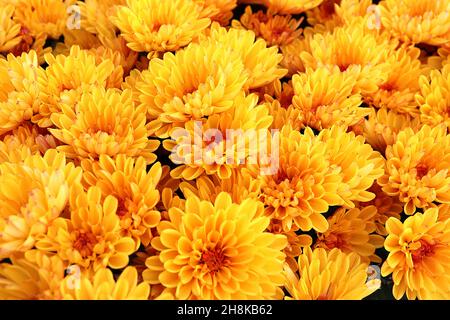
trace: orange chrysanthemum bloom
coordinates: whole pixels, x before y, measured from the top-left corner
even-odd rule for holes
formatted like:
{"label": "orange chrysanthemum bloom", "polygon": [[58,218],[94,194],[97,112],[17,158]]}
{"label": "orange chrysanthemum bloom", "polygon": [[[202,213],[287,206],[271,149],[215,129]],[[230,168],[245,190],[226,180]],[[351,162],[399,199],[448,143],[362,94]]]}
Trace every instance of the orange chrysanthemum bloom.
{"label": "orange chrysanthemum bloom", "polygon": [[222,27],[216,23],[213,23],[208,35],[200,37],[200,44],[203,46],[211,46],[216,47],[220,44],[230,49],[240,57],[248,74],[248,78],[245,87],[251,89],[259,88],[285,76],[288,71],[285,69],[280,69],[279,64],[284,57],[278,53],[278,48],[275,46],[271,47],[267,47],[267,43],[262,39],[255,39],[255,33],[249,30],[232,28],[227,29]]}
{"label": "orange chrysanthemum bloom", "polygon": [[294,75],[292,79],[295,94],[292,101],[293,107],[299,109],[303,124],[318,130],[329,128],[333,125],[348,126],[355,124],[370,113],[370,109],[360,107],[362,100],[360,93],[354,93],[354,88],[358,82],[359,73],[354,69],[344,73],[340,72],[339,68],[335,67],[330,69],[323,67],[314,70],[308,68],[305,73]]}
{"label": "orange chrysanthemum bloom", "polygon": [[21,42],[22,40],[20,32],[21,32],[21,25],[15,22],[12,17],[14,13],[15,7],[12,5],[2,5],[0,8],[0,19],[1,23],[0,32],[0,52],[8,52]]}
{"label": "orange chrysanthemum bloom", "polygon": [[423,76],[420,79],[420,92],[416,96],[416,100],[420,107],[420,118],[422,122],[431,126],[436,126],[442,123],[446,125],[449,132],[450,132],[450,64],[443,66],[442,71],[435,70],[431,71],[430,78]]}
{"label": "orange chrysanthemum bloom", "polygon": [[419,129],[420,123],[419,118],[413,118],[408,114],[399,114],[394,111],[383,108],[378,110],[372,109],[368,119],[365,120],[361,127],[362,131],[361,133],[365,138],[367,143],[368,143],[376,150],[384,155],[387,147],[394,144],[398,133],[405,128],[411,128],[415,130]]}
{"label": "orange chrysanthemum bloom", "polygon": [[16,5],[15,17],[18,21],[35,35],[41,33],[43,33],[54,39],[58,39],[66,28],[69,17],[68,8],[76,2],[75,0],[19,0]]}
{"label": "orange chrysanthemum bloom", "polygon": [[76,106],[62,104],[62,113],[52,113],[51,120],[58,129],[48,129],[54,136],[65,144],[56,148],[66,153],[68,157],[76,159],[98,159],[100,155],[107,155],[113,158],[121,154],[133,157],[143,156],[149,163],[155,162],[156,157],[152,152],[157,149],[159,141],[147,139],[149,135],[146,125],[145,105],[136,107],[132,100],[131,92],[114,89],[92,88],[90,92],[83,93]]}
{"label": "orange chrysanthemum bloom", "polygon": [[36,242],[36,248],[43,251],[56,254],[62,259],[70,264],[75,264],[87,269],[96,271],[104,267],[110,267],[116,269],[124,268],[129,262],[129,255],[135,251],[135,244],[132,238],[121,236],[120,219],[117,214],[118,202],[114,196],[109,195],[102,200],[101,188],[91,186],[86,193],[80,184],[72,185],[70,196],[70,219],[61,217],[54,220],[49,227],[47,233]]}
{"label": "orange chrysanthemum bloom", "polygon": [[299,14],[315,7],[321,4],[324,0],[262,0],[263,4],[267,6],[271,11],[282,14]]}
{"label": "orange chrysanthemum bloom", "polygon": [[147,267],[142,276],[151,284],[163,284],[168,292],[172,292],[176,299],[274,299],[283,296],[280,287],[284,281],[282,273],[285,256],[282,251],[286,245],[286,237],[265,232],[270,220],[262,215],[264,210],[262,203],[251,199],[244,200],[240,205],[232,203],[231,197],[226,193],[220,193],[214,203],[202,201],[195,197],[187,198],[185,211],[175,208],[169,210],[170,221],[161,222],[158,228],[160,236],[152,240],[152,246],[160,252],[158,255],[148,258],[146,262]]}
{"label": "orange chrysanthemum bloom", "polygon": [[162,51],[160,52],[174,51],[189,44],[200,33],[210,25],[210,19],[206,18],[201,18],[201,6],[190,0],[173,0],[169,1],[153,0],[126,0],[126,6],[117,7],[110,19],[120,30],[123,36],[128,43],[128,47],[135,51]]}
{"label": "orange chrysanthemum bloom", "polygon": [[355,136],[354,132],[347,133],[344,128],[333,126],[331,129],[322,130],[319,134],[318,139],[326,144],[325,148],[329,165],[339,172],[341,177],[341,181],[339,185],[338,194],[343,200],[346,206],[353,208],[355,205],[353,201],[361,201],[363,202],[372,200],[375,196],[373,193],[368,191],[375,181],[384,174],[384,167],[385,163],[384,159],[379,152],[373,150],[369,144],[365,143],[363,136]]}
{"label": "orange chrysanthemum bloom", "polygon": [[82,94],[90,91],[94,87],[101,87],[106,88],[117,87],[117,79],[121,80],[123,69],[115,67],[114,62],[108,59],[99,61],[93,53],[86,50],[81,50],[79,46],[72,46],[69,55],[59,55],[55,57],[51,54],[45,55],[45,60],[48,65],[43,74],[39,79],[40,97],[42,101],[39,109],[39,113],[32,118],[33,122],[37,123],[42,127],[48,127],[52,125],[50,117],[53,113],[61,112],[62,104],[75,106]]}
{"label": "orange chrysanthemum bloom", "polygon": [[342,27],[335,28],[332,32],[323,34],[316,33],[310,43],[311,51],[302,52],[300,55],[305,66],[315,69],[321,66],[327,65],[338,66],[341,72],[355,72],[359,73],[358,81],[356,90],[364,94],[376,92],[378,88],[387,78],[387,72],[389,65],[385,62],[392,49],[393,44],[381,40],[372,32],[368,32],[364,23],[359,21]]}
{"label": "orange chrysanthemum bloom", "polygon": [[379,6],[381,13],[381,20],[383,27],[399,39],[407,43],[424,43],[432,45],[441,45],[450,42],[450,3],[447,1],[440,1],[418,0],[413,1],[405,0],[385,0],[380,2]]}
{"label": "orange chrysanthemum bloom", "polygon": [[136,244],[137,250],[142,242],[143,246],[148,246],[153,236],[151,228],[155,228],[160,221],[161,217],[159,211],[155,208],[160,199],[159,192],[156,188],[161,176],[162,172],[161,166],[159,162],[153,165],[151,169],[147,172],[147,164],[145,158],[140,157],[136,159],[128,157],[124,155],[119,155],[114,159],[104,155],[101,155],[98,162],[94,162],[89,160],[82,160],[81,165],[84,170],[84,180],[87,185],[93,186],[95,185],[100,188],[104,197],[111,195],[117,198],[118,202],[117,214],[120,219],[120,225],[123,235],[132,237]]}
{"label": "orange chrysanthemum bloom", "polygon": [[191,121],[185,124],[185,129],[176,129],[171,133],[172,139],[163,142],[164,147],[171,152],[170,158],[174,163],[180,165],[171,171],[171,177],[179,179],[193,180],[205,173],[209,175],[217,174],[220,179],[228,179],[234,170],[238,170],[248,163],[255,164],[262,153],[263,143],[269,148],[272,141],[268,129],[272,122],[272,118],[269,113],[266,105],[257,105],[258,97],[254,94],[246,96],[242,95],[236,98],[232,109],[223,113],[212,115],[203,123],[199,121]]}
{"label": "orange chrysanthemum bloom", "polygon": [[305,72],[306,70],[304,63],[300,55],[301,52],[311,52],[311,41],[315,34],[315,30],[310,27],[308,27],[303,30],[303,34],[301,37],[294,39],[291,43],[281,46],[280,49],[283,55],[283,59],[280,63],[281,66],[288,69],[288,77],[296,74],[299,72]]}
{"label": "orange chrysanthemum bloom", "polygon": [[303,29],[298,29],[304,18],[297,20],[288,15],[288,16],[275,15],[271,12],[264,13],[263,11],[259,11],[253,14],[251,7],[247,6],[243,15],[241,16],[240,21],[234,20],[232,25],[236,28],[243,27],[254,32],[256,36],[264,39],[270,46],[275,45],[280,46],[287,45],[300,36]]}
{"label": "orange chrysanthemum bloom", "polygon": [[11,263],[5,263],[0,264],[0,300],[42,300],[61,299],[60,285],[64,277],[67,265],[57,256],[48,256],[37,250],[26,252],[25,256],[14,256],[10,257]]}
{"label": "orange chrysanthemum bloom", "polygon": [[329,227],[327,231],[318,235],[318,239],[315,243],[315,248],[323,248],[329,250],[337,248],[346,253],[350,253],[354,252],[360,256],[361,260],[367,263],[371,261],[377,262],[381,262],[381,259],[375,255],[375,249],[383,247],[384,238],[382,236],[375,234],[376,230],[375,218],[377,214],[377,208],[374,206],[368,206],[360,209],[356,208],[348,210],[344,208],[338,209],[332,216],[328,218]]}
{"label": "orange chrysanthemum bloom", "polygon": [[376,206],[377,211],[373,219],[375,223],[376,227],[376,233],[383,236],[387,236],[387,232],[385,228],[385,224],[388,218],[392,217],[400,219],[400,215],[403,210],[403,206],[397,197],[393,197],[389,196],[384,192],[379,184],[376,181],[369,190],[370,192],[374,193],[376,197],[372,200],[368,202],[360,202],[358,205],[360,209],[369,206]]}
{"label": "orange chrysanthemum bloom", "polygon": [[423,213],[417,213],[413,216],[407,218],[403,223],[395,218],[390,218],[386,224],[386,228],[389,233],[384,244],[389,254],[381,269],[382,275],[386,276],[392,273],[394,283],[393,294],[396,299],[401,299],[406,294],[408,299],[449,299],[450,269],[450,220],[438,221],[438,208],[430,208]]}
{"label": "orange chrysanthemum bloom", "polygon": [[433,129],[425,125],[416,133],[410,128],[406,128],[398,134],[395,144],[386,148],[386,173],[378,181],[384,192],[391,196],[398,196],[400,201],[404,203],[404,210],[406,214],[411,215],[416,211],[416,208],[428,208],[432,202],[443,203],[450,203],[450,173],[448,169],[450,165],[450,138],[445,127],[440,126]]}
{"label": "orange chrysanthemum bloom", "polygon": [[25,159],[23,163],[0,163],[0,258],[8,257],[15,252],[24,252],[32,248],[37,238],[46,232],[48,227],[64,210],[68,201],[70,187],[81,180],[81,168],[76,168],[72,163],[66,164],[66,157],[55,150],[49,150],[43,157],[35,155]]}
{"label": "orange chrysanthemum bloom", "polygon": [[248,78],[242,63],[237,55],[223,45],[205,46],[194,44],[175,54],[169,53],[165,54],[163,59],[151,59],[148,71],[144,71],[136,80],[136,88],[139,92],[142,105],[147,108],[151,131],[161,138],[166,138],[173,127],[184,127],[184,123],[190,120],[199,120],[205,117],[220,113],[232,108],[234,100],[242,91],[244,85]]}
{"label": "orange chrysanthemum bloom", "polygon": [[80,278],[75,280],[68,277],[61,282],[61,294],[63,299],[68,300],[147,300],[150,293],[150,287],[147,283],[138,281],[138,273],[134,267],[129,266],[123,270],[116,280],[111,270],[106,268],[99,269],[92,275],[80,275]]}
{"label": "orange chrysanthemum bloom", "polygon": [[395,111],[398,113],[405,113],[415,117],[418,113],[417,103],[415,101],[415,96],[419,91],[419,78],[425,72],[419,59],[420,51],[418,48],[402,48],[397,49],[388,59],[387,62],[390,66],[388,71],[386,80],[379,85],[379,90],[366,96],[366,102],[378,108],[387,108]]}
{"label": "orange chrysanthemum bloom", "polygon": [[279,145],[279,166],[277,172],[273,175],[267,175],[258,177],[262,182],[262,190],[260,198],[266,206],[265,214],[272,219],[281,221],[284,232],[300,229],[306,231],[314,229],[324,233],[328,228],[328,223],[322,213],[327,212],[330,206],[342,204],[342,199],[338,196],[341,180],[338,169],[331,165],[326,154],[326,145],[322,142],[317,140],[310,128],[306,128],[304,134],[294,130],[287,125],[281,131]]}
{"label": "orange chrysanthemum bloom", "polygon": [[0,59],[0,135],[12,130],[22,124],[30,120],[38,111],[40,103],[39,94],[39,87],[37,83],[41,78],[41,72],[44,70],[39,66],[36,52],[32,51],[29,53],[23,53],[20,57],[16,57],[11,54],[9,54],[6,60]]}
{"label": "orange chrysanthemum bloom", "polygon": [[367,281],[368,264],[362,262],[357,254],[353,253],[345,253],[336,248],[328,252],[321,248],[316,249],[313,251],[307,247],[303,254],[298,257],[298,266],[300,278],[287,267],[285,268],[286,278],[287,278],[285,287],[289,294],[285,299],[308,300],[361,300],[371,294],[378,289],[380,285],[379,281],[373,280]]}

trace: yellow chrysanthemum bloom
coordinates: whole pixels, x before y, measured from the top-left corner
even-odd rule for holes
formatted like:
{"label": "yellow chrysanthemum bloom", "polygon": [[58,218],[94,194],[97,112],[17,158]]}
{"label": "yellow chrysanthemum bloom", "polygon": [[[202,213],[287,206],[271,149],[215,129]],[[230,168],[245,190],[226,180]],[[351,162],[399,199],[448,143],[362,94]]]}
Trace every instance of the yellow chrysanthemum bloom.
{"label": "yellow chrysanthemum bloom", "polygon": [[294,19],[290,16],[275,15],[271,12],[264,13],[263,11],[259,11],[253,14],[251,6],[247,6],[243,15],[241,16],[240,21],[234,20],[232,26],[236,28],[241,28],[243,27],[254,32],[256,36],[262,38],[271,46],[276,45],[278,46],[287,45],[293,41],[301,35],[302,31],[299,27],[303,20],[302,18],[298,20]]}
{"label": "yellow chrysanthemum bloom", "polygon": [[174,163],[180,165],[171,171],[171,177],[179,179],[193,180],[205,173],[209,175],[217,174],[220,179],[228,179],[234,170],[238,170],[248,163],[255,164],[263,152],[264,141],[269,148],[272,140],[268,129],[272,122],[272,118],[269,113],[266,105],[257,105],[258,101],[257,95],[251,94],[247,96],[242,95],[236,98],[232,109],[220,114],[211,115],[205,122],[193,121],[187,122],[184,129],[176,129],[171,132],[172,139],[163,142],[164,147],[171,152],[170,158]]}
{"label": "yellow chrysanthemum bloom", "polygon": [[382,275],[386,276],[392,273],[394,283],[393,294],[396,299],[401,299],[406,294],[408,299],[449,299],[450,271],[450,262],[448,258],[450,254],[450,220],[438,221],[438,208],[430,208],[423,213],[417,213],[413,216],[407,218],[403,223],[395,218],[390,218],[386,224],[386,228],[389,233],[385,241],[384,245],[389,254],[381,269]]}
{"label": "yellow chrysanthemum bloom", "polygon": [[110,18],[113,23],[120,29],[122,35],[128,43],[127,45],[134,51],[144,51],[148,52],[155,51],[167,52],[176,50],[187,45],[210,24],[210,19],[206,18],[201,18],[201,7],[191,0],[127,0],[126,5],[117,7],[114,13]]}
{"label": "yellow chrysanthemum bloom", "polygon": [[328,252],[321,248],[316,249],[313,251],[307,247],[303,254],[298,257],[298,265],[300,278],[287,267],[285,268],[286,278],[286,283],[285,287],[289,294],[285,299],[308,300],[361,300],[371,294],[379,288],[380,283],[375,280],[367,281],[368,276],[367,274],[368,264],[361,262],[359,256],[354,253],[345,253],[336,248]]}
{"label": "yellow chrysanthemum bloom", "polygon": [[385,228],[385,224],[388,218],[392,217],[400,219],[400,215],[403,210],[403,206],[397,197],[389,196],[384,192],[379,184],[376,181],[369,190],[371,192],[375,194],[375,198],[373,200],[366,202],[360,202],[358,205],[360,209],[369,206],[376,206],[377,211],[373,218],[376,226],[376,233],[383,236],[387,236],[387,232]]}
{"label": "yellow chrysanthemum bloom", "polygon": [[425,72],[419,59],[420,51],[418,48],[407,48],[401,47],[394,52],[388,59],[389,68],[386,80],[379,85],[379,90],[366,96],[366,102],[378,108],[387,108],[395,111],[398,113],[405,113],[413,116],[417,116],[419,110],[415,101],[415,96],[419,91],[419,78]]}
{"label": "yellow chrysanthemum bloom", "polygon": [[34,35],[41,33],[47,34],[50,38],[57,39],[60,37],[67,26],[68,18],[69,20],[68,8],[76,2],[76,0],[20,0],[16,5],[15,18]]}
{"label": "yellow chrysanthemum bloom", "polygon": [[124,155],[119,155],[114,159],[104,155],[100,155],[98,163],[88,160],[82,160],[81,165],[84,170],[84,180],[89,187],[95,185],[100,188],[104,197],[111,195],[117,198],[118,202],[117,214],[120,219],[120,225],[123,235],[132,237],[136,244],[137,250],[142,242],[143,246],[148,246],[153,236],[151,228],[155,228],[160,221],[161,217],[159,212],[155,208],[160,199],[159,192],[156,188],[161,176],[162,172],[161,166],[159,162],[153,165],[151,169],[147,172],[147,164],[145,159],[141,157],[136,159],[128,157]]}
{"label": "yellow chrysanthemum bloom", "polygon": [[101,188],[91,186],[86,193],[79,183],[72,187],[70,194],[70,219],[61,217],[54,220],[49,227],[47,233],[36,242],[36,248],[43,251],[57,254],[62,259],[70,264],[76,264],[83,268],[91,269],[95,271],[104,267],[110,267],[116,269],[124,268],[129,263],[129,257],[135,250],[135,244],[132,238],[121,236],[120,219],[117,214],[118,202],[114,196],[109,195],[102,200]]}
{"label": "yellow chrysanthemum bloom", "polygon": [[61,290],[62,298],[66,300],[147,300],[150,293],[150,287],[147,283],[138,281],[138,274],[135,268],[129,266],[123,270],[116,281],[111,270],[106,268],[99,269],[92,275],[81,275],[80,279],[74,280],[68,277],[61,283]]}
{"label": "yellow chrysanthemum bloom", "polygon": [[263,4],[267,6],[271,11],[282,14],[299,14],[315,7],[321,4],[324,0],[262,0]]}
{"label": "yellow chrysanthemum bloom", "polygon": [[[279,164],[277,172],[272,175],[259,176],[262,183],[261,201],[266,205],[265,214],[272,219],[281,221],[283,230],[287,232],[299,229],[306,231],[314,229],[324,233],[328,228],[328,223],[322,213],[327,212],[330,206],[342,204],[342,199],[338,196],[341,180],[338,169],[331,165],[327,159],[326,146],[323,142],[317,140],[310,128],[306,128],[304,135],[288,126],[281,129],[279,145]],[[258,172],[253,173],[258,176]]]}
{"label": "yellow chrysanthemum bloom", "polygon": [[375,234],[376,229],[375,218],[377,214],[377,208],[374,206],[368,206],[360,209],[356,208],[348,210],[344,208],[338,209],[333,215],[328,218],[329,227],[327,231],[318,235],[318,239],[315,243],[315,248],[323,248],[329,250],[337,248],[346,253],[350,253],[354,252],[360,256],[361,261],[368,262],[372,261],[381,263],[381,259],[375,255],[375,249],[383,247],[384,238],[382,236]]}
{"label": "yellow chrysanthemum bloom", "polygon": [[286,237],[265,232],[270,220],[262,215],[264,210],[262,203],[249,198],[239,205],[232,203],[231,197],[226,193],[220,193],[213,203],[193,197],[187,198],[185,211],[175,208],[169,210],[170,221],[161,222],[158,228],[160,236],[152,240],[152,246],[160,252],[158,255],[148,258],[146,262],[147,267],[142,276],[151,284],[163,284],[168,292],[172,292],[176,299],[273,299],[282,297],[280,286],[283,285],[283,264],[285,256],[282,251],[286,245]]}
{"label": "yellow chrysanthemum bloom", "polygon": [[10,257],[11,263],[4,263],[0,264],[0,300],[48,300],[61,299],[60,286],[64,278],[65,272],[67,265],[57,256],[48,256],[37,250],[26,252],[25,256],[14,257]]}
{"label": "yellow chrysanthemum bloom", "polygon": [[450,64],[443,66],[442,71],[435,70],[431,71],[430,78],[423,76],[420,79],[420,92],[416,96],[416,100],[420,107],[420,119],[422,122],[431,126],[435,126],[442,123],[446,125],[449,132],[450,132]]}
{"label": "yellow chrysanthemum bloom", "polygon": [[368,119],[366,119],[362,125],[362,130],[361,134],[365,137],[367,143],[368,143],[376,150],[383,154],[385,154],[386,147],[394,144],[398,133],[404,129],[409,128],[415,130],[419,129],[420,123],[419,118],[413,118],[407,114],[400,114],[394,111],[383,108],[378,110],[372,109]]}
{"label": "yellow chrysanthemum bloom", "polygon": [[231,50],[241,57],[241,59],[248,74],[248,78],[245,87],[251,89],[259,88],[285,76],[288,71],[285,69],[280,69],[279,64],[283,58],[278,52],[277,46],[267,47],[267,43],[262,39],[255,39],[255,33],[249,30],[232,28],[227,29],[222,27],[216,23],[213,23],[209,32],[208,36],[202,36],[199,43],[203,46],[211,46],[215,47],[220,44]]}
{"label": "yellow chrysanthemum bloom", "polygon": [[384,169],[385,161],[379,152],[373,150],[371,146],[364,142],[363,136],[357,136],[352,132],[346,132],[345,128],[334,126],[332,128],[320,131],[318,139],[326,144],[326,152],[329,163],[334,169],[338,171],[341,178],[340,186],[338,192],[339,196],[344,200],[346,206],[353,208],[355,205],[353,201],[371,201],[375,196],[373,193],[368,191],[375,181],[384,174]]}
{"label": "yellow chrysanthemum bloom", "polygon": [[287,125],[291,126],[293,130],[302,130],[305,126],[302,115],[300,110],[291,105],[284,107],[279,100],[274,100],[270,103],[264,103],[268,106],[270,114],[273,118],[273,122],[270,128],[273,129],[280,130]]}
{"label": "yellow chrysanthemum bloom", "polygon": [[341,72],[355,72],[359,73],[357,89],[364,94],[376,92],[378,88],[386,79],[389,65],[385,62],[392,49],[393,45],[385,41],[381,41],[374,33],[366,31],[366,27],[364,23],[357,21],[356,22],[342,27],[335,28],[332,32],[323,34],[316,33],[310,43],[311,51],[299,53],[305,66],[315,69],[321,66],[327,65],[338,66]]}
{"label": "yellow chrysanthemum bloom", "polygon": [[447,1],[440,1],[418,0],[413,1],[405,0],[385,0],[380,2],[379,6],[381,14],[381,20],[383,27],[394,35],[394,36],[407,43],[424,43],[432,45],[441,45],[450,42],[450,3]]}
{"label": "yellow chrysanthemum bloom", "polygon": [[220,24],[224,26],[229,24],[229,22],[233,15],[233,10],[237,5],[238,0],[223,0],[219,1],[215,0],[194,0],[194,2],[202,6],[203,10],[202,11],[202,16],[209,17],[212,21],[216,21],[220,23]]}
{"label": "yellow chrysanthemum bloom", "polygon": [[22,163],[0,163],[0,258],[8,257],[15,252],[24,252],[32,248],[37,238],[46,232],[48,227],[64,210],[68,201],[70,187],[81,180],[81,168],[76,168],[72,163],[66,164],[66,157],[55,150],[49,150],[43,157],[36,155],[29,157]]}
{"label": "yellow chrysanthemum bloom", "polygon": [[362,100],[360,93],[354,93],[354,88],[358,82],[359,73],[353,70],[343,73],[336,67],[330,69],[322,67],[315,70],[308,68],[305,73],[294,75],[292,79],[295,94],[293,98],[292,103],[295,108],[299,109],[304,125],[317,130],[328,128],[335,124],[341,126],[350,126],[355,124],[370,113],[370,109],[360,107]]}
{"label": "yellow chrysanthemum bloom", "polygon": [[79,46],[72,46],[69,55],[59,55],[55,56],[51,54],[45,55],[45,60],[48,66],[43,73],[43,76],[39,78],[40,97],[42,101],[39,110],[39,114],[33,117],[33,122],[37,123],[42,127],[47,127],[51,126],[50,116],[54,113],[61,112],[61,104],[74,105],[78,102],[82,94],[90,91],[94,87],[99,87],[108,88],[117,86],[117,71],[122,72],[123,68],[116,68],[113,61],[106,59],[101,61],[92,53],[86,50],[81,50]]}
{"label": "yellow chrysanthemum bloom", "polygon": [[4,6],[0,6],[0,19],[1,23],[0,32],[0,52],[8,52],[16,46],[22,41],[21,32],[21,25],[16,23],[12,18],[14,13],[15,7],[12,5],[8,5]]}
{"label": "yellow chrysanthemum bloom", "polygon": [[136,107],[132,100],[131,92],[114,89],[92,88],[91,92],[83,93],[76,106],[62,104],[62,113],[52,113],[51,120],[58,129],[48,129],[54,136],[65,144],[56,148],[66,153],[68,157],[75,159],[98,159],[100,155],[107,155],[113,158],[121,154],[133,157],[143,156],[149,163],[155,162],[156,157],[152,152],[157,149],[159,141],[147,139],[149,135],[146,125],[145,105]]}
{"label": "yellow chrysanthemum bloom", "polygon": [[392,146],[388,146],[386,150],[386,172],[378,181],[384,192],[391,196],[398,196],[400,201],[404,203],[404,210],[406,214],[411,215],[416,211],[416,208],[428,208],[432,202],[443,203],[450,203],[450,174],[448,169],[450,166],[450,138],[445,127],[441,126],[434,128],[424,125],[416,134],[411,128],[407,128],[401,131],[397,136],[396,142]]}
{"label": "yellow chrysanthemum bloom", "polygon": [[242,63],[237,55],[223,45],[209,46],[194,44],[184,50],[178,51],[175,55],[171,53],[165,54],[163,59],[151,59],[149,69],[143,72],[136,81],[136,88],[140,93],[140,103],[147,108],[151,131],[159,137],[164,138],[168,137],[171,129],[175,127],[184,127],[184,123],[192,119],[199,120],[205,117],[220,113],[232,108],[234,100],[242,91],[244,85],[248,78]]}
{"label": "yellow chrysanthemum bloom", "polygon": [[38,112],[40,103],[39,94],[40,90],[37,83],[41,78],[41,73],[44,70],[39,66],[36,52],[32,51],[29,53],[23,53],[20,57],[16,57],[11,54],[8,55],[6,60],[0,59],[0,135],[12,130],[32,118],[34,114]]}

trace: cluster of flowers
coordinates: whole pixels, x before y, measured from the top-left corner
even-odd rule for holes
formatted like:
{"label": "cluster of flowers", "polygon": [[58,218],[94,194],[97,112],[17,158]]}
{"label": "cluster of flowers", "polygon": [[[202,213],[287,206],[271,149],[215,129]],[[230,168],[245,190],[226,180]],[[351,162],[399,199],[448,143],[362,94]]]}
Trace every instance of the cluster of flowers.
{"label": "cluster of flowers", "polygon": [[[0,299],[362,299],[376,292],[382,281],[391,286],[394,298],[423,299],[450,298],[450,1],[435,0],[303,0],[0,0]],[[266,147],[277,150],[276,171],[262,175],[263,160],[247,161],[254,151],[264,148],[247,136],[222,148],[229,130],[257,130],[278,143]],[[191,161],[194,153],[172,134],[181,128],[213,156],[215,162]],[[222,139],[205,139],[205,133],[212,128],[223,134]],[[370,268],[381,273],[372,278]]]}

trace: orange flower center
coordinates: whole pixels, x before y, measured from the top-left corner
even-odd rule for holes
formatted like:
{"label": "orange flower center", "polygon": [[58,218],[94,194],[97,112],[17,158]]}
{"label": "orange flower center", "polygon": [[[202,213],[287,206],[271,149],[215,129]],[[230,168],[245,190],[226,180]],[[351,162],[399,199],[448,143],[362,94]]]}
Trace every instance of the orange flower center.
{"label": "orange flower center", "polygon": [[324,240],[323,240],[327,248],[331,249],[335,248],[342,249],[345,245],[345,241],[338,235],[331,233],[329,235],[328,234]]}
{"label": "orange flower center", "polygon": [[417,178],[422,179],[428,172],[428,167],[424,164],[420,164],[416,166],[417,176]]}
{"label": "orange flower center", "polygon": [[203,252],[200,261],[201,264],[206,264],[206,265],[210,271],[211,272],[216,272],[218,271],[224,266],[226,261],[226,257],[223,252],[220,248],[217,248]]}
{"label": "orange flower center", "polygon": [[22,41],[11,50],[11,54],[12,52],[14,56],[20,56],[23,52],[27,52],[30,50],[33,43],[33,38],[30,34],[30,30],[26,27],[22,26],[20,30],[20,36],[22,36]]}
{"label": "orange flower center", "polygon": [[73,243],[73,247],[80,253],[82,257],[86,257],[92,255],[94,246],[97,242],[96,236],[90,232],[82,231],[77,231],[77,234],[75,242]]}
{"label": "orange flower center", "polygon": [[435,244],[431,244],[423,240],[420,240],[420,242],[421,246],[416,250],[412,252],[412,259],[414,263],[414,264],[419,263],[425,258],[433,255],[434,254]]}

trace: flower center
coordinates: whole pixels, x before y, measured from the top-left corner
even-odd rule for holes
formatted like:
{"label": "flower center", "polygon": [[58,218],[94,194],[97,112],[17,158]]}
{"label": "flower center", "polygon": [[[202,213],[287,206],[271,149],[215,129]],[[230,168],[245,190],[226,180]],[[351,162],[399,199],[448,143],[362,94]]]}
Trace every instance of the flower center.
{"label": "flower center", "polygon": [[75,243],[74,241],[73,246],[82,256],[82,257],[86,257],[92,255],[94,246],[97,242],[96,236],[90,232],[82,231],[83,230],[75,232],[77,233]]}
{"label": "flower center", "polygon": [[420,262],[425,258],[433,255],[434,253],[435,244],[431,244],[423,240],[419,240],[421,245],[418,249],[413,251],[412,254],[412,259],[415,264]]}
{"label": "flower center", "polygon": [[220,270],[224,265],[226,261],[226,257],[223,252],[220,248],[217,248],[203,252],[200,261],[201,264],[206,264],[206,265],[210,271],[211,272],[216,272]]}
{"label": "flower center", "polygon": [[417,176],[417,178],[422,179],[426,174],[427,176],[428,171],[428,167],[424,164],[420,164],[416,166]]}

